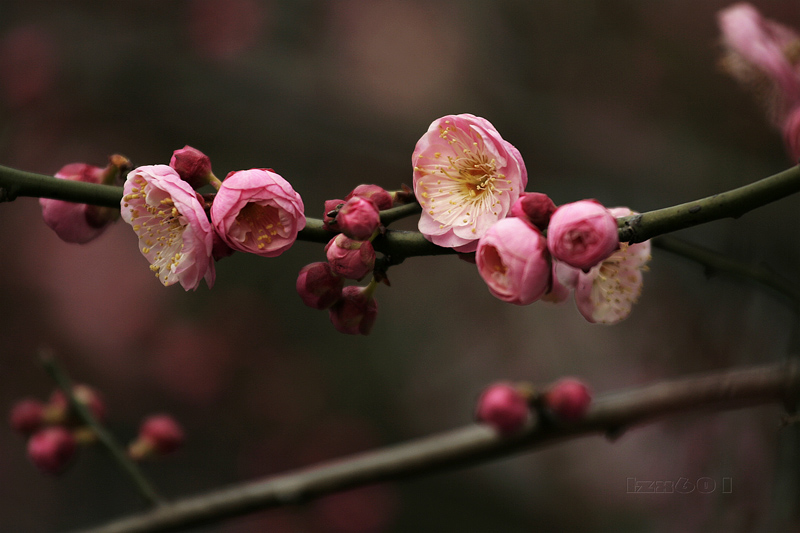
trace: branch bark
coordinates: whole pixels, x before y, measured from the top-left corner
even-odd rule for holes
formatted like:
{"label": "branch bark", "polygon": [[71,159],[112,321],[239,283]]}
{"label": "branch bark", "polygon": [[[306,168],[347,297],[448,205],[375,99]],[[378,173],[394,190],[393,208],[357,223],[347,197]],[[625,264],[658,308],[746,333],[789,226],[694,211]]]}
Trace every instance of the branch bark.
{"label": "branch bark", "polygon": [[680,412],[703,410],[727,410],[762,404],[781,403],[793,414],[800,392],[800,360],[790,359],[784,362],[682,378],[604,395],[596,400],[583,420],[573,426],[558,426],[540,414],[525,430],[512,437],[502,437],[486,425],[472,425],[382,449],[359,454],[255,482],[247,483],[205,494],[179,500],[152,510],[120,519],[81,533],[134,533],[170,531],[219,521],[259,510],[303,502],[335,492],[383,481],[407,478],[480,463],[563,440],[601,433],[615,439],[628,428]]}

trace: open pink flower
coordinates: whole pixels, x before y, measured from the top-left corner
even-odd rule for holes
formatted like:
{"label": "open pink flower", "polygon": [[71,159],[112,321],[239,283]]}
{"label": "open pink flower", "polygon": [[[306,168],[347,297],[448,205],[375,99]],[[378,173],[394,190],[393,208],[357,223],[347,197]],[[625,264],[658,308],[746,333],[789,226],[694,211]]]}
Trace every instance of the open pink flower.
{"label": "open pink flower", "polygon": [[548,247],[553,257],[576,268],[588,270],[613,253],[618,247],[618,232],[616,219],[611,212],[595,200],[584,200],[559,206],[553,213],[548,226],[547,241]]}
{"label": "open pink flower", "polygon": [[[579,311],[590,323],[615,324],[627,318],[642,289],[642,273],[650,259],[651,246],[649,241],[634,244],[620,243],[620,249],[587,272],[578,272],[575,282],[575,300]],[[628,216],[635,213],[627,208],[614,208],[609,211],[616,217]]]}
{"label": "open pink flower", "polygon": [[[45,222],[63,241],[71,243],[84,244],[94,239],[104,232],[110,222],[115,218],[116,214],[107,208],[47,198],[40,198],[39,202],[42,209],[42,215]],[[104,172],[103,168],[81,163],[72,163],[63,167],[55,174],[56,178],[97,184],[101,183]]]}
{"label": "open pink flower", "polygon": [[124,187],[124,194],[121,204],[122,219],[131,225],[139,237],[139,249],[151,264],[151,269],[165,286],[179,282],[185,290],[194,290],[199,286],[201,279],[205,279],[208,286],[212,288],[215,278],[215,271],[212,257],[213,241],[213,230],[204,210],[200,198],[186,181],[181,180],[177,172],[167,165],[156,165],[139,167],[130,172]]}
{"label": "open pink flower", "polygon": [[770,118],[776,126],[781,127],[786,119],[788,112],[800,102],[800,36],[791,29],[775,22],[763,18],[756,8],[747,3],[737,3],[719,12],[718,20],[726,50],[723,65],[733,77],[755,91],[757,96],[767,108]]}
{"label": "open pink flower", "polygon": [[519,150],[503,139],[488,120],[469,114],[445,116],[433,122],[427,131],[417,143],[412,157],[414,194],[423,208],[418,228],[426,238],[435,244],[462,252],[476,251],[478,239],[494,224],[505,217],[527,183],[527,172]]}
{"label": "open pink flower", "polygon": [[493,225],[479,241],[476,257],[478,270],[492,294],[501,300],[519,305],[527,305],[541,298],[550,287],[551,269],[545,240],[539,231],[520,218],[506,218]]}
{"label": "open pink flower", "polygon": [[230,173],[223,182],[213,202],[211,209],[211,218],[215,229],[224,242],[233,249],[251,253],[266,257],[275,257],[289,249],[295,242],[298,232],[305,227],[306,221],[303,202],[300,196],[284,178],[269,169],[251,169]]}

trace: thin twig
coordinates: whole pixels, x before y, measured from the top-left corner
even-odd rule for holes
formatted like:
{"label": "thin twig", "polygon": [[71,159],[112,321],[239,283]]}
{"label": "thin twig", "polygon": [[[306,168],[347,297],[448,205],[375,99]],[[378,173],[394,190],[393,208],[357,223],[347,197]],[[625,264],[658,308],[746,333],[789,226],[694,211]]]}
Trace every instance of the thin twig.
{"label": "thin twig", "polygon": [[703,265],[709,275],[721,273],[734,275],[754,281],[777,292],[786,299],[795,311],[800,311],[800,287],[795,283],[779,275],[768,267],[761,265],[754,265],[741,262],[696,244],[668,235],[653,238],[653,245],[659,248],[681,256]]}
{"label": "thin twig", "polygon": [[457,467],[473,465],[558,441],[600,433],[617,438],[625,429],[676,413],[701,410],[725,410],[778,402],[793,412],[800,393],[800,361],[792,359],[783,362],[735,370],[729,370],[672,380],[602,396],[595,401],[584,419],[573,426],[559,426],[542,417],[514,437],[502,437],[488,426],[472,425],[398,445],[355,455],[266,479],[183,499],[156,509],[117,520],[82,533],[135,533],[171,531],[214,522],[264,509],[304,502],[331,493],[374,483],[430,474]]}
{"label": "thin twig", "polygon": [[51,376],[68,399],[70,406],[94,433],[97,438],[105,447],[120,467],[131,479],[138,490],[148,502],[158,505],[164,505],[164,502],[136,464],[128,457],[125,451],[112,435],[99,423],[89,409],[75,398],[73,392],[73,386],[71,380],[63,369],[58,364],[53,356],[47,350],[41,350],[40,359],[47,373]]}

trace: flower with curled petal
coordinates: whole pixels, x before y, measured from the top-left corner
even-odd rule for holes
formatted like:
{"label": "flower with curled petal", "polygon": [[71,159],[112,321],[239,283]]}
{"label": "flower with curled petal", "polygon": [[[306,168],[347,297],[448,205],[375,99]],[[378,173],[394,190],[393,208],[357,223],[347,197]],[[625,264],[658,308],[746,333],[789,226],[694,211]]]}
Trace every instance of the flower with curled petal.
{"label": "flower with curled petal", "polygon": [[139,237],[139,249],[150,263],[150,268],[165,286],[179,282],[185,290],[196,290],[201,280],[205,279],[208,286],[212,288],[215,278],[215,271],[212,257],[213,241],[213,229],[205,213],[201,199],[188,183],[182,180],[174,169],[166,165],[140,166],[129,173],[124,188],[124,194],[121,204],[121,217],[132,226]]}
{"label": "flower with curled petal", "polygon": [[471,252],[476,250],[479,238],[497,221],[505,218],[527,183],[527,172],[519,150],[503,139],[491,123],[485,119],[469,114],[447,115],[435,121],[418,142],[412,155],[414,193],[423,209],[419,223],[419,231],[435,245],[452,248],[460,252]]}

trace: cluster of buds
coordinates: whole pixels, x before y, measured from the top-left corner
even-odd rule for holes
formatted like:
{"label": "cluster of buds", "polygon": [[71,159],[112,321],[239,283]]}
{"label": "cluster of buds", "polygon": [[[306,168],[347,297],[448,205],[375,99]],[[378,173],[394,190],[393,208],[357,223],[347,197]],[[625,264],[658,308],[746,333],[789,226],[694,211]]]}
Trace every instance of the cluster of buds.
{"label": "cluster of buds", "polygon": [[626,318],[641,291],[642,280],[641,273],[650,258],[650,242],[628,245],[618,241],[617,217],[634,214],[627,208],[608,209],[595,200],[584,200],[557,206],[543,193],[523,193],[511,208],[509,216],[493,225],[479,240],[475,259],[479,272],[493,295],[502,300],[519,305],[527,305],[541,299],[552,302],[564,301],[574,289],[579,312],[590,322],[613,324]]}
{"label": "cluster of buds", "polygon": [[[10,410],[9,421],[11,428],[27,438],[27,454],[32,463],[46,474],[59,475],[74,461],[80,446],[88,446],[97,442],[95,433],[76,409],[73,401],[86,409],[96,423],[103,424],[107,416],[106,406],[101,396],[95,389],[84,384],[74,385],[71,394],[72,399],[60,389],[56,389],[46,402],[33,398],[25,398],[15,403]],[[143,423],[137,438],[130,446],[129,453],[134,460],[170,453],[180,447],[183,441],[183,433],[179,425],[169,415],[158,415],[149,418]]]}
{"label": "cluster of buds", "polygon": [[396,201],[405,201],[406,192],[391,193],[376,185],[363,184],[355,188],[343,199],[326,200],[323,218],[324,227],[336,234],[325,247],[327,262],[314,262],[302,268],[297,278],[296,289],[304,303],[312,308],[329,311],[330,319],[336,329],[342,333],[368,335],[377,315],[377,303],[373,295],[378,283],[375,276],[367,286],[343,286],[346,279],[360,281],[375,270],[376,254],[371,242],[382,230],[380,212],[393,207]]}
{"label": "cluster of buds", "polygon": [[484,389],[478,400],[475,413],[475,417],[478,421],[489,425],[502,435],[513,435],[541,418],[562,427],[578,423],[585,417],[591,403],[591,392],[587,385],[577,378],[567,377],[548,385],[540,390],[526,383],[497,382]]}

